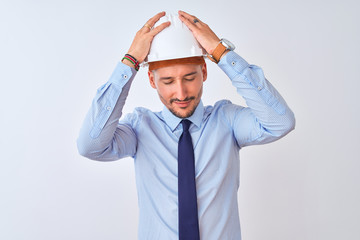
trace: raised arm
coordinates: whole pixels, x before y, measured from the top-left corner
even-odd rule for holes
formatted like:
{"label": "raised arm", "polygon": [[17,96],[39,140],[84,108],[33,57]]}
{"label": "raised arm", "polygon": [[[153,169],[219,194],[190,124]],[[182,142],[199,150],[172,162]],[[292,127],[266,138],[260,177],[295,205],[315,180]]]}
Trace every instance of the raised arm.
{"label": "raised arm", "polygon": [[[132,82],[136,74],[135,65],[130,61],[124,58],[116,67],[108,82],[98,89],[81,128],[77,143],[78,150],[81,155],[94,160],[105,161],[109,161],[116,160],[123,157],[129,156],[133,156],[136,152],[137,139],[132,127],[134,123],[134,118],[130,118],[125,124],[119,124],[119,120],[122,115],[122,110],[124,105]],[[143,62],[149,51],[152,40],[154,36],[171,24],[166,22],[153,29],[152,29],[155,24],[161,17],[165,15],[164,11],[153,16],[137,33],[127,53],[136,59],[139,63]]]}
{"label": "raised arm", "polygon": [[[228,117],[228,121],[234,131],[234,135],[239,147],[255,144],[261,144],[271,142],[284,136],[295,128],[295,119],[293,113],[284,100],[278,92],[265,77],[261,68],[249,64],[235,52],[226,50],[219,60],[218,65],[228,76],[231,80],[233,85],[237,88],[238,93],[246,100],[248,106],[246,108],[232,104],[228,104],[222,109],[227,113],[223,115]],[[209,55],[212,55],[220,40],[207,24],[203,22],[196,17],[185,12],[179,10],[180,19],[186,24],[200,44],[205,49]]]}
{"label": "raised arm", "polygon": [[295,119],[293,113],[279,93],[265,77],[261,68],[257,66],[248,64],[244,59],[231,50],[227,55],[222,58],[218,65],[227,75],[231,79],[232,83],[236,88],[238,93],[246,100],[248,107],[240,107],[233,104],[223,109],[228,112],[230,117],[228,120],[234,132],[234,136],[239,146],[242,147],[249,145],[269,143],[282,137],[295,128]]}

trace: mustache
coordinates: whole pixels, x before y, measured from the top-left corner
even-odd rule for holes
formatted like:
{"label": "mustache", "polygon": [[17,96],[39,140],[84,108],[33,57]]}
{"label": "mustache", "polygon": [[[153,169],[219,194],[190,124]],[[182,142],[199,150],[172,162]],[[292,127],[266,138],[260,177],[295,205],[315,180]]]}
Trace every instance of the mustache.
{"label": "mustache", "polygon": [[192,100],[196,99],[195,98],[193,95],[192,97],[188,97],[182,100],[175,98],[170,100],[171,105],[173,102],[186,102]]}

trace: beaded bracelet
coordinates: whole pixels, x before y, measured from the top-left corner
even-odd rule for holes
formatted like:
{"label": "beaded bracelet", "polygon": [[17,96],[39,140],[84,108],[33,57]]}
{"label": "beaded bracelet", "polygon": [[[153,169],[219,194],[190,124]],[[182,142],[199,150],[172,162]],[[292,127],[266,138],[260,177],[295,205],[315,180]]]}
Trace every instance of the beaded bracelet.
{"label": "beaded bracelet", "polygon": [[127,60],[131,62],[134,66],[136,71],[138,71],[140,67],[139,64],[140,63],[136,60],[137,59],[129,54],[125,54],[125,55],[122,60],[126,59]]}

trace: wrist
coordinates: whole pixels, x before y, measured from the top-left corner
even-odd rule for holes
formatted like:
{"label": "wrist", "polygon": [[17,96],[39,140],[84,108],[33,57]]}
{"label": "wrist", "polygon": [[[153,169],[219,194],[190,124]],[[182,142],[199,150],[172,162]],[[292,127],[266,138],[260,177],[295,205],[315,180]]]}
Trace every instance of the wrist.
{"label": "wrist", "polygon": [[122,61],[121,62],[128,66],[132,68],[135,68],[134,64],[133,64],[127,59],[122,59]]}
{"label": "wrist", "polygon": [[136,58],[129,54],[125,54],[125,55],[122,60],[123,63],[133,68],[137,71],[138,71],[140,67],[140,63],[139,62]]}
{"label": "wrist", "polygon": [[235,48],[235,46],[229,41],[225,39],[221,39],[220,42],[218,42],[216,47],[215,48],[212,53],[207,55],[210,60],[216,63],[218,63],[221,59],[224,56],[230,51],[234,50]]}
{"label": "wrist", "polygon": [[216,63],[218,63],[219,62],[221,58],[227,50],[225,46],[220,42],[219,42],[216,47],[212,53],[213,54],[208,54],[208,58],[212,61]]}
{"label": "wrist", "polygon": [[211,44],[212,48],[211,47],[209,51],[206,52],[211,55],[214,53],[214,52],[216,48],[220,42],[220,39],[218,39]]}

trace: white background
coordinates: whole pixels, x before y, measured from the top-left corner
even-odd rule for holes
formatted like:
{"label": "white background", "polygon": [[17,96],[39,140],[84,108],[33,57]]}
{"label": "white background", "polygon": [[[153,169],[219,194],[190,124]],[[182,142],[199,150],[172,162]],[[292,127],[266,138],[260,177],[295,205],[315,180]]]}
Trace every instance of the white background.
{"label": "white background", "polygon": [[[82,122],[98,87],[107,81],[116,64],[127,51],[135,34],[151,16],[162,10],[174,12],[180,9],[190,12],[209,24],[217,34],[230,40],[237,46],[236,51],[249,62],[262,67],[266,76],[280,92],[294,112],[297,120],[296,129],[284,138],[272,144],[245,148],[241,152],[241,182],[239,200],[243,240],[360,240],[360,167],[359,158],[360,139],[359,77],[360,61],[359,1],[310,0],[196,1],[187,0],[177,4],[170,1],[128,1],[102,0],[80,1],[60,0],[52,1],[0,0],[0,72],[1,88],[0,149],[0,239],[9,240],[95,240],[136,239],[138,215],[133,159],[124,159],[109,163],[96,162],[84,158],[77,154],[76,139]],[[225,98],[239,104],[244,104],[225,75],[215,64],[208,62],[209,78],[205,84],[203,103],[208,105]],[[124,112],[131,112],[135,106],[143,106],[158,111],[162,106],[155,91],[149,86],[146,70],[141,68],[132,86]]]}

